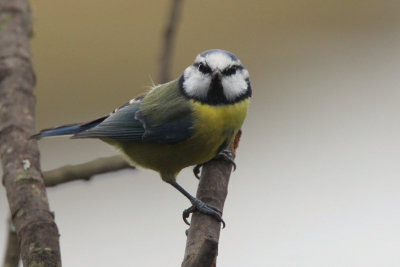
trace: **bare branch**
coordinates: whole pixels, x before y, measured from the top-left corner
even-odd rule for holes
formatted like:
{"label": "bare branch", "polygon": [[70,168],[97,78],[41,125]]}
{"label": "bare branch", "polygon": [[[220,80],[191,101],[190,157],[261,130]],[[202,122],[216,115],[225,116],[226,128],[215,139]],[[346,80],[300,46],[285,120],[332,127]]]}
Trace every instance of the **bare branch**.
{"label": "bare branch", "polygon": [[2,160],[3,176],[3,183],[6,189],[9,204],[13,223],[16,229],[21,251],[21,255],[24,266],[61,266],[58,229],[54,221],[54,214],[50,212],[44,183],[42,178],[39,161],[39,154],[37,143],[28,139],[34,132],[34,119],[35,99],[33,93],[33,88],[35,84],[35,77],[32,65],[29,44],[29,38],[32,33],[30,11],[27,0],[0,0],[0,156]]}
{"label": "bare branch", "polygon": [[120,156],[111,156],[113,157],[101,158],[86,163],[75,165],[69,165],[56,169],[44,172],[43,173],[45,185],[48,187],[51,187],[68,182],[79,180],[89,180],[96,175],[128,168],[132,169],[136,168],[132,166]]}
{"label": "bare branch", "polygon": [[170,79],[171,68],[171,64],[173,45],[177,24],[178,24],[180,15],[180,11],[182,4],[182,0],[172,0],[170,12],[167,24],[165,29],[164,36],[164,45],[162,49],[162,53],[161,55],[160,62],[159,83],[164,83],[169,81]]}
{"label": "bare branch", "polygon": [[7,246],[6,250],[3,265],[3,267],[18,267],[19,264],[20,252],[17,236],[15,228],[12,223],[9,219],[8,230]]}
{"label": "bare branch", "polygon": [[[221,226],[221,223],[216,221],[213,217],[196,212],[192,214],[191,225],[188,231],[185,253],[182,267],[207,267],[216,266],[216,259],[218,252],[218,245]],[[232,168],[232,164],[222,159],[214,159],[203,166],[196,197],[201,200],[214,206],[223,211],[224,204],[227,194],[229,180]],[[230,148],[234,157],[239,143],[241,132],[239,132]]]}

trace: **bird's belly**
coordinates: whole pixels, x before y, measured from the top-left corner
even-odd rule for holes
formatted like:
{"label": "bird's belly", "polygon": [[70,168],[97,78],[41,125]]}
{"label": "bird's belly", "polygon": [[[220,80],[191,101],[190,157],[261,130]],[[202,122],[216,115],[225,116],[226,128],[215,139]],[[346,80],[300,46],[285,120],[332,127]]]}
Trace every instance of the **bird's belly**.
{"label": "bird's belly", "polygon": [[134,165],[154,170],[162,174],[167,174],[172,176],[176,176],[180,170],[186,167],[206,162],[215,156],[222,145],[230,144],[229,143],[233,136],[233,131],[229,136],[220,134],[206,136],[202,135],[194,136],[184,141],[178,143],[170,144],[145,143],[139,142],[107,142],[121,150]]}

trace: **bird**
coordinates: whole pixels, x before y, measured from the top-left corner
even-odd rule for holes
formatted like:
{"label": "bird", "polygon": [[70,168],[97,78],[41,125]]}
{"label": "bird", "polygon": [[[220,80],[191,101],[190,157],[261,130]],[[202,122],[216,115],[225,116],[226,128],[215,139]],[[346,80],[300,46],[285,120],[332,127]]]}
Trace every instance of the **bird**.
{"label": "bird", "polygon": [[183,220],[188,224],[187,218],[194,212],[198,212],[212,216],[225,227],[221,211],[217,208],[201,201],[193,196],[177,183],[176,179],[178,174],[183,168],[195,165],[199,166],[217,156],[233,161],[233,159],[226,149],[240,129],[245,119],[252,94],[252,90],[248,71],[234,54],[225,50],[217,49],[211,49],[197,55],[193,63],[186,68],[179,78],[163,84],[155,85],[146,93],[129,101],[109,114],[88,122],[66,125],[42,130],[31,137],[35,139],[54,136],[72,135],[71,138],[97,138],[119,150],[131,164],[155,171],[159,173],[163,181],[171,185],[184,195],[191,203],[191,207],[183,211]]}

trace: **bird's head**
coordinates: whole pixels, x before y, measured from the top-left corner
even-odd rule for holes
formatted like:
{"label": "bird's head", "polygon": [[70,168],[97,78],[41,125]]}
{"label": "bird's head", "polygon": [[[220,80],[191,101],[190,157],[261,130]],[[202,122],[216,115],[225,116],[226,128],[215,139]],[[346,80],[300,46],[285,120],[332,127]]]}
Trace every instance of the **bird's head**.
{"label": "bird's head", "polygon": [[215,49],[206,51],[197,56],[193,64],[187,67],[180,78],[180,87],[183,94],[187,97],[206,104],[213,105],[220,105],[236,103],[246,98],[251,97],[251,89],[248,72],[243,66],[238,58],[233,54],[227,51]]}

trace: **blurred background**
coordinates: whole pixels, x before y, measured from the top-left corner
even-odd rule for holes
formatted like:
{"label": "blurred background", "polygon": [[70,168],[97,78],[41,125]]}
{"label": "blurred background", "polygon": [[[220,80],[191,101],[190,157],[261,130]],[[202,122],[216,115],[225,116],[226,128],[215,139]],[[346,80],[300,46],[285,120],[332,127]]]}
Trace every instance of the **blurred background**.
{"label": "blurred background", "polygon": [[[400,1],[372,0],[356,1],[320,0],[218,1],[199,1],[185,1],[175,43],[172,72],[177,78],[198,53],[211,48],[220,48],[234,52],[250,72],[254,94],[238,152],[237,169],[231,177],[224,215],[228,227],[221,232],[218,266],[400,266],[400,139]],[[37,129],[88,120],[105,114],[146,90],[153,80],[157,83],[163,29],[169,13],[170,1],[78,0],[60,1],[31,1],[34,17],[33,59],[37,77]],[[91,182],[75,182],[48,189],[49,201],[59,227],[63,265],[76,267],[99,266],[179,266],[183,258],[187,227],[181,219],[181,213],[189,202],[150,170],[116,172],[96,177]],[[43,170],[84,162],[103,156],[115,155],[115,151],[99,141],[59,138],[40,141]],[[4,251],[7,229],[8,208],[4,188],[0,187],[0,254]],[[178,181],[193,194],[198,183],[188,168],[179,175]]]}

